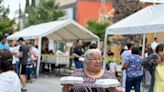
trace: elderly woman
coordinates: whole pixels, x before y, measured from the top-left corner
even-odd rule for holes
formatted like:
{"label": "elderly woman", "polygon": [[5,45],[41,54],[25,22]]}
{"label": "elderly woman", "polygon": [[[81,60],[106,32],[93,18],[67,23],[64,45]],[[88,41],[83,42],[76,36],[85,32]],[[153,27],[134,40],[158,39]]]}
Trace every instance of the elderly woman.
{"label": "elderly woman", "polygon": [[20,81],[17,74],[15,73],[14,66],[12,64],[12,59],[13,61],[12,55],[8,50],[2,49],[0,51],[0,92],[21,92],[21,88]]}
{"label": "elderly woman", "polygon": [[114,79],[116,78],[114,73],[109,71],[106,71],[102,69],[103,65],[103,61],[101,56],[101,52],[97,49],[89,49],[89,51],[88,49],[84,55],[85,60],[84,61],[84,68],[82,69],[76,69],[73,73],[72,75],[78,77],[83,77],[84,81],[83,84],[75,85],[64,85],[63,88],[63,92],[70,92],[71,90],[77,92],[114,92],[115,90],[115,88],[107,88],[109,89],[95,87],[95,83],[97,79]]}

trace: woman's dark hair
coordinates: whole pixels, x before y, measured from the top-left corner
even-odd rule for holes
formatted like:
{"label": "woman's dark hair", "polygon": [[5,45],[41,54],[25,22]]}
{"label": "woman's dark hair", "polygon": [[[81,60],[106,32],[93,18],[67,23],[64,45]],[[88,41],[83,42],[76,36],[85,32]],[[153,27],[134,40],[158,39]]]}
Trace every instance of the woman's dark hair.
{"label": "woman's dark hair", "polygon": [[155,41],[159,38],[155,37],[154,40]]}
{"label": "woman's dark hair", "polygon": [[140,54],[140,51],[138,47],[132,47],[132,54]]}
{"label": "woman's dark hair", "polygon": [[159,44],[156,48],[156,53],[157,53],[164,50],[164,44]]}
{"label": "woman's dark hair", "polygon": [[17,40],[19,41],[23,41],[25,40],[21,37]]}
{"label": "woman's dark hair", "polygon": [[127,45],[128,49],[132,47],[132,44],[131,43],[127,43]]}
{"label": "woman's dark hair", "polygon": [[0,70],[3,72],[5,72],[9,70],[14,70],[14,66],[12,64],[12,59],[13,61],[12,54],[10,53],[11,52],[5,49],[1,49],[0,52]]}

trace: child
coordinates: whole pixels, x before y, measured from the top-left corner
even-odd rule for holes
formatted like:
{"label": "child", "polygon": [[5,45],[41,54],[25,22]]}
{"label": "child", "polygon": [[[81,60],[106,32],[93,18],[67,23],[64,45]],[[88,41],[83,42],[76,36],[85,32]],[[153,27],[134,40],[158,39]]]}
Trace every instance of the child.
{"label": "child", "polygon": [[112,60],[114,56],[114,53],[112,52],[108,54],[109,58],[111,58],[107,64],[106,66],[107,70],[109,70],[116,74],[117,77],[116,70],[117,63]]}

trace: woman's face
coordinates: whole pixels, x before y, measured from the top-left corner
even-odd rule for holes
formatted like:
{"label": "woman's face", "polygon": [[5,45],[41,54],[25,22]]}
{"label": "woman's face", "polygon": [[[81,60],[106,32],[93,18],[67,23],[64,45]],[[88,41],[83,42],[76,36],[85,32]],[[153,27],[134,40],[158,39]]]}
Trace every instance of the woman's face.
{"label": "woman's face", "polygon": [[12,48],[13,47],[15,46],[15,42],[13,41],[12,40],[10,44]]}
{"label": "woman's face", "polygon": [[87,69],[89,69],[91,71],[96,72],[101,70],[102,68],[102,59],[100,53],[96,52],[92,53],[91,57],[87,59],[86,65],[87,63]]}
{"label": "woman's face", "polygon": [[78,45],[81,46],[82,46],[83,43],[82,40],[79,40]]}

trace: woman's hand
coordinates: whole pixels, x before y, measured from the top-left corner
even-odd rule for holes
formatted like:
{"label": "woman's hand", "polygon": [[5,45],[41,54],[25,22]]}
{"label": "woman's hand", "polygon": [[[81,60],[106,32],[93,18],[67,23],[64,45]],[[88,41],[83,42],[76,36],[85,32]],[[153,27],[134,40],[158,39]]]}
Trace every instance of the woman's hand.
{"label": "woman's hand", "polygon": [[70,84],[64,84],[62,88],[62,92],[69,92],[71,89],[72,85]]}
{"label": "woman's hand", "polygon": [[123,91],[122,87],[116,87],[116,92],[123,92]]}
{"label": "woman's hand", "polygon": [[122,87],[111,87],[107,90],[109,90],[109,92],[123,92]]}
{"label": "woman's hand", "polygon": [[115,92],[115,87],[111,87],[107,89],[109,90],[107,91],[111,92]]}

